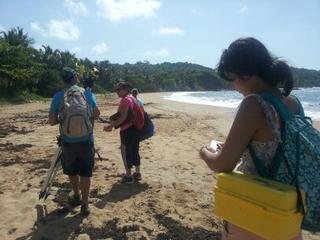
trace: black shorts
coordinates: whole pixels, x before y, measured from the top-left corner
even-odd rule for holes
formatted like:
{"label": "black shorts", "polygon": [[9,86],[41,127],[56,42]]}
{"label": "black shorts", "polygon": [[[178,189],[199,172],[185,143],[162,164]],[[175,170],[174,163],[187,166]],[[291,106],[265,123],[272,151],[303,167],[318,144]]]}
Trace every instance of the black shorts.
{"label": "black shorts", "polygon": [[77,143],[62,143],[62,161],[63,173],[70,176],[74,176],[78,175],[84,177],[91,177],[94,164],[94,157],[95,153],[94,146],[93,142],[81,142]]}

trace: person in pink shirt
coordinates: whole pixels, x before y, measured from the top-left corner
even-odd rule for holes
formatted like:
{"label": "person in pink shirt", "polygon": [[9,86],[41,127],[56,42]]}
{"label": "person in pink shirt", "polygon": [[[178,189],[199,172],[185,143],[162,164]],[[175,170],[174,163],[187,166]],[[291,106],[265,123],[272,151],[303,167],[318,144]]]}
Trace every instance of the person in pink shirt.
{"label": "person in pink shirt", "polygon": [[[139,141],[137,133],[137,130],[134,126],[131,118],[134,104],[137,104],[136,99],[130,94],[132,88],[130,84],[124,82],[120,82],[117,86],[116,90],[118,95],[121,99],[118,108],[118,117],[113,121],[105,126],[104,127],[104,131],[108,132],[115,128],[120,127],[121,151],[122,157],[126,172],[122,178],[121,183],[132,183],[137,182],[141,180],[140,165],[139,145]],[[135,171],[132,175],[132,167],[135,166]]]}

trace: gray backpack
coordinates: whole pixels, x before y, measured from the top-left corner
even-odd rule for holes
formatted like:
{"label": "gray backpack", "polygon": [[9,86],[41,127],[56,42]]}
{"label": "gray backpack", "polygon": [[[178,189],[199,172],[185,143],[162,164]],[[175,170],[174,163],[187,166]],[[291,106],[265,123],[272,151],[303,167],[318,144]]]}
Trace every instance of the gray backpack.
{"label": "gray backpack", "polygon": [[67,137],[72,138],[80,138],[87,137],[93,133],[93,112],[92,108],[89,104],[85,95],[84,94],[84,89],[77,86],[73,86],[66,90],[63,97],[60,107],[59,120],[60,118],[60,134]]}

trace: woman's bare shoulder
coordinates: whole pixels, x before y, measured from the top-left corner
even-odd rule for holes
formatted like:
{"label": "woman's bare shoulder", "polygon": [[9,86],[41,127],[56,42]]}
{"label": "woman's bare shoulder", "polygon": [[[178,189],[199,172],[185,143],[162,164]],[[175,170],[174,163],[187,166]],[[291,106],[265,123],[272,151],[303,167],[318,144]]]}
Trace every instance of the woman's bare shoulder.
{"label": "woman's bare shoulder", "polygon": [[257,95],[252,94],[245,97],[242,101],[238,109],[237,114],[238,117],[242,117],[251,119],[257,121],[259,121],[264,117],[262,109],[261,104],[259,101],[259,96]]}
{"label": "woman's bare shoulder", "polygon": [[294,113],[296,114],[299,113],[299,106],[297,100],[295,96],[287,96],[289,97],[284,97],[284,100],[283,101],[286,106]]}
{"label": "woman's bare shoulder", "polygon": [[240,108],[248,110],[251,110],[251,112],[257,110],[255,111],[260,111],[261,107],[260,106],[259,99],[259,95],[254,94],[250,94],[245,97],[244,98],[241,103],[240,106]]}

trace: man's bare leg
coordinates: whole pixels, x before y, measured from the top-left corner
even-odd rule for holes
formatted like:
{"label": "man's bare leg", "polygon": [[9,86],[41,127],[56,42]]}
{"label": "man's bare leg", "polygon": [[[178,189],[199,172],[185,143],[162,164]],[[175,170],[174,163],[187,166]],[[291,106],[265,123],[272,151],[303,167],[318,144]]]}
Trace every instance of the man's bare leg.
{"label": "man's bare leg", "polygon": [[80,188],[82,196],[82,204],[84,205],[88,205],[89,191],[91,182],[91,178],[89,177],[80,177]]}
{"label": "man's bare leg", "polygon": [[70,184],[73,190],[75,196],[78,196],[79,194],[79,176],[75,175],[77,176],[70,176],[69,174],[69,178]]}

